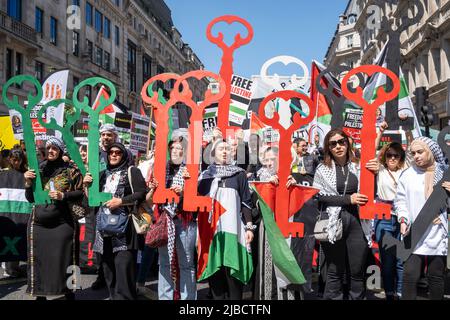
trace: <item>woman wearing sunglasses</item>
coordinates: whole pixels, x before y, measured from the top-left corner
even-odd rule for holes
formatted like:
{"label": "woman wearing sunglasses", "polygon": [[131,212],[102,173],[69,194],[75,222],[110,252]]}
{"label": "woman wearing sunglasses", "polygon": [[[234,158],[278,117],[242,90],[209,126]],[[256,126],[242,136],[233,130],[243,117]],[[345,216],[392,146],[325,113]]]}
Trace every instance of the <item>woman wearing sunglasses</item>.
{"label": "woman wearing sunglasses", "polygon": [[[129,171],[128,152],[122,143],[112,143],[107,150],[107,168],[100,173],[100,191],[113,194],[111,199],[98,208],[96,222],[96,233],[93,251],[101,254],[101,264],[111,300],[133,300],[137,298],[136,283],[136,271],[137,251],[143,248],[144,240],[143,236],[137,234],[129,217],[130,209],[134,204],[144,201],[147,193],[145,181],[139,169],[133,166]],[[92,183],[92,176],[87,173],[83,181],[86,188]],[[130,185],[129,179],[133,184],[133,189]],[[131,177],[127,177],[130,171]]]}
{"label": "woman wearing sunglasses", "polygon": [[[325,257],[325,261],[327,270],[324,297],[326,299],[340,300],[344,299],[343,288],[344,277],[346,272],[350,274],[350,285],[349,298],[355,300],[364,298],[365,290],[364,276],[366,259],[369,250],[368,241],[370,244],[370,225],[368,221],[360,221],[358,211],[358,205],[364,205],[368,200],[367,196],[358,192],[359,180],[359,167],[355,162],[353,153],[350,148],[348,136],[341,129],[332,129],[326,136],[324,140],[324,162],[319,165],[315,174],[313,186],[321,190],[318,196],[319,208],[323,219],[324,214],[328,216],[328,242],[322,242],[322,247]],[[337,236],[339,219],[341,219],[343,228],[342,236],[339,240]]]}
{"label": "woman wearing sunglasses", "polygon": [[[411,167],[402,173],[398,182],[397,194],[394,204],[400,224],[400,232],[403,237],[407,236],[412,225],[435,188],[443,187],[450,192],[450,182],[447,181],[438,186],[438,182],[442,180],[445,171],[448,167],[445,163],[445,159],[441,150],[437,143],[426,137],[419,137],[412,142],[410,148],[411,155],[414,160]],[[444,295],[444,276],[448,246],[448,227],[446,206],[439,212],[435,212],[435,218],[430,225],[411,255],[404,263],[402,300],[415,300],[417,296],[417,285],[422,271],[426,264],[428,277],[430,300],[442,300]]]}
{"label": "woman wearing sunglasses", "polygon": [[[383,247],[382,240],[385,234],[389,234],[395,238],[400,239],[400,228],[395,211],[391,210],[391,219],[374,219],[374,227],[376,239],[379,246],[383,284],[387,300],[393,300],[401,297],[403,265],[401,261],[387,252]],[[397,142],[393,142],[384,146],[380,151],[378,157],[379,162],[377,180],[377,202],[387,203],[392,205],[397,193],[397,189],[399,178],[403,171],[409,167],[409,161],[406,161],[406,154],[401,144]]]}

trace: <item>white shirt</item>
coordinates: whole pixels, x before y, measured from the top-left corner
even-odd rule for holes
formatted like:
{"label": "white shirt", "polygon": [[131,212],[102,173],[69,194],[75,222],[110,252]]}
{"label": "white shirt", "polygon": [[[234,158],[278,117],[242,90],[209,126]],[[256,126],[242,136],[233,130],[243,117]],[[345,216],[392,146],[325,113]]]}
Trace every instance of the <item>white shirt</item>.
{"label": "white shirt", "polygon": [[[420,212],[426,201],[424,189],[425,183],[425,172],[413,167],[404,171],[400,177],[397,190],[397,195],[394,202],[394,206],[398,216],[399,222],[401,218],[406,218],[409,225],[413,223]],[[436,255],[443,256],[447,255],[448,245],[448,228],[447,215],[441,212],[439,216],[442,223],[437,225],[431,224],[423,237],[419,242],[414,250],[413,254],[424,255]]]}
{"label": "white shirt", "polygon": [[377,193],[379,198],[383,200],[392,201],[396,198],[397,189],[394,180],[395,179],[397,185],[401,174],[404,170],[400,169],[396,171],[390,171],[393,177],[389,174],[389,170],[382,165],[380,165],[380,169],[377,176]]}

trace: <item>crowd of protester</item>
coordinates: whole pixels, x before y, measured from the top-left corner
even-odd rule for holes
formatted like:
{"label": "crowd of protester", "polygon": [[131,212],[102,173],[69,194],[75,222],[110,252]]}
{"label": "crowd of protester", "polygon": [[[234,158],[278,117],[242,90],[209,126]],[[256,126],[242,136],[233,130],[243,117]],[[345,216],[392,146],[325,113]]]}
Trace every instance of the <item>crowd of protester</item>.
{"label": "crowd of protester", "polygon": [[[289,188],[299,185],[317,188],[320,192],[293,216],[293,221],[304,223],[304,236],[291,238],[290,246],[306,280],[304,285],[288,287],[296,298],[304,298],[306,292],[324,299],[366,299],[367,266],[374,263],[373,244],[378,243],[382,282],[386,299],[416,299],[418,283],[427,275],[430,299],[443,299],[448,237],[447,211],[439,212],[412,254],[405,263],[385,250],[382,238],[386,233],[399,240],[408,235],[412,224],[447,168],[446,160],[438,144],[426,137],[414,138],[407,132],[407,143],[392,142],[378,147],[387,123],[380,123],[376,142],[377,152],[365,167],[375,175],[376,202],[392,204],[391,219],[360,220],[359,207],[367,204],[368,196],[360,193],[360,153],[353,141],[343,130],[335,129],[328,132],[321,143],[319,135],[315,135],[310,143],[301,137],[292,140],[291,176],[281,182],[277,174],[280,161],[277,143],[264,142],[255,134],[251,134],[250,143],[245,143],[241,132],[226,140],[216,127],[208,145],[204,146],[209,159],[203,159],[197,192],[227,206],[230,232],[242,236],[242,240],[229,237],[217,237],[214,248],[199,248],[199,225],[215,220],[217,216],[183,211],[183,192],[186,179],[190,178],[186,165],[188,137],[174,134],[168,145],[166,181],[157,181],[154,176],[154,160],[152,152],[145,160],[138,161],[120,141],[114,125],[103,125],[100,129],[100,172],[99,191],[112,194],[112,198],[98,207],[88,207],[89,188],[94,180],[88,172],[84,177],[68,155],[63,140],[53,137],[37,150],[42,187],[49,192],[50,204],[34,205],[26,221],[7,215],[15,223],[27,227],[27,273],[21,272],[18,260],[3,263],[5,276],[18,277],[26,276],[28,280],[27,292],[38,299],[64,294],[67,299],[75,299],[76,295],[67,285],[67,267],[79,265],[80,239],[80,222],[71,215],[73,202],[87,209],[83,222],[92,231],[88,236],[92,244],[98,276],[91,289],[107,288],[111,300],[134,300],[146,285],[153,265],[157,262],[157,298],[161,300],[184,299],[197,300],[197,290],[199,259],[204,259],[205,251],[215,251],[215,260],[209,259],[200,279],[209,283],[209,298],[241,300],[245,290],[251,291],[253,299],[283,299],[277,280],[257,198],[250,187],[252,180],[275,185],[286,184]],[[18,146],[2,152],[0,179],[16,179],[29,203],[34,203],[33,188],[36,172],[27,166],[26,150]],[[131,205],[143,205],[151,215],[154,223],[165,214],[168,220],[168,243],[155,248],[145,245],[145,234],[138,234],[129,220],[133,210]],[[180,198],[179,203],[153,204],[152,196],[161,184],[172,191]],[[326,241],[318,241],[314,236],[315,222],[324,218],[328,219]],[[108,232],[104,222],[113,215],[125,227],[113,234]],[[81,145],[79,151],[84,164],[88,168],[87,145]],[[443,182],[442,187],[450,192],[450,182]],[[314,286],[313,275],[319,273],[318,285]],[[245,250],[239,250],[240,241],[245,243]]]}

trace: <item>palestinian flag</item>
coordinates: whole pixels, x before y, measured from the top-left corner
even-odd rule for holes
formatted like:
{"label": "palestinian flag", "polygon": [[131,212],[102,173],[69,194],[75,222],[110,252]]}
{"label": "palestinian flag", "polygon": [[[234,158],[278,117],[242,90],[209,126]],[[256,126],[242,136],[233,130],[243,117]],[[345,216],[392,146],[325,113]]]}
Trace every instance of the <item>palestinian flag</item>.
{"label": "palestinian flag", "polygon": [[5,170],[0,172],[0,261],[15,261],[19,260],[26,261],[27,257],[27,224],[32,212],[32,206],[25,197],[24,180],[23,174],[14,170]]}
{"label": "palestinian flag", "polygon": [[223,266],[230,268],[230,274],[241,282],[245,284],[249,281],[253,272],[253,265],[250,247],[246,243],[244,225],[241,218],[240,207],[236,205],[240,203],[240,198],[236,189],[230,188],[219,188],[215,196],[214,206],[211,213],[199,213],[198,220],[198,281],[204,280],[210,277]]}
{"label": "palestinian flag", "polygon": [[[310,92],[310,97],[314,104],[316,115],[314,119],[310,124],[308,130],[310,143],[314,142],[314,135],[318,132],[320,139],[320,143],[322,146],[325,135],[331,130],[331,121],[332,113],[327,100],[325,96],[321,94],[316,86],[316,80],[321,72],[325,70],[325,67],[313,59],[312,66]],[[335,93],[341,94],[340,83],[328,74],[321,78],[321,86],[326,87],[329,85],[333,85]]]}
{"label": "palestinian flag", "polygon": [[255,133],[262,137],[263,131],[267,126],[260,120],[256,113],[252,112],[251,119],[251,133]]}
{"label": "palestinian flag", "polygon": [[[284,287],[290,284],[304,284],[306,281],[294,255],[290,248],[290,239],[285,239],[275,220],[276,220],[275,214],[276,210],[275,206],[276,200],[276,187],[269,183],[254,183],[252,188],[256,193],[259,199],[260,207],[263,219],[267,237],[271,250],[278,281]],[[305,203],[320,191],[314,188],[302,186],[297,186],[291,190],[289,202],[289,216],[291,217],[302,208]]]}
{"label": "palestinian flag", "polygon": [[[414,138],[421,136],[420,126],[416,115],[412,101],[409,95],[408,88],[401,68],[399,68],[399,76],[401,88],[398,98],[398,111],[399,115],[403,114],[414,119],[414,129],[412,132]],[[377,96],[377,91],[379,87],[386,87],[386,74],[376,73],[368,79],[364,92],[364,100],[373,102]],[[383,48],[375,60],[373,64],[387,68],[387,61],[389,46],[389,40]],[[386,106],[384,103],[380,108],[383,115],[385,115]]]}

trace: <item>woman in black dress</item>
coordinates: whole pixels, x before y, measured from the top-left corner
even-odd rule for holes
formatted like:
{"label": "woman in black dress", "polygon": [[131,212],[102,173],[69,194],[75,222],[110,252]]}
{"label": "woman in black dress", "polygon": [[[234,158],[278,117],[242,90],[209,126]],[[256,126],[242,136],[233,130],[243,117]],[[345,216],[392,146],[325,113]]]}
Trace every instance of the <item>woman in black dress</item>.
{"label": "woman in black dress", "polygon": [[[83,199],[82,182],[82,176],[79,170],[71,166],[63,161],[64,145],[60,139],[53,137],[46,142],[47,158],[39,167],[44,189],[49,191],[49,196],[52,201],[50,204],[34,206],[31,219],[28,226],[29,251],[28,272],[28,287],[27,292],[39,299],[46,299],[46,296],[65,295],[67,299],[74,299],[74,295],[67,286],[68,273],[67,268],[72,265],[76,267],[77,263],[78,226],[69,209],[69,202]],[[30,203],[34,203],[34,198],[32,190],[32,181],[37,176],[33,171],[26,171],[25,175],[26,198]]]}
{"label": "woman in black dress", "polygon": [[[100,173],[100,191],[112,193],[112,199],[106,202],[98,208],[96,222],[96,232],[94,246],[94,252],[101,254],[101,263],[111,300],[133,300],[137,299],[136,283],[137,279],[136,272],[137,251],[144,249],[144,237],[137,234],[130,217],[131,209],[134,204],[139,204],[145,200],[147,190],[144,178],[138,168],[129,166],[129,153],[122,143],[114,143],[107,148],[107,169]],[[113,232],[107,230],[105,221],[112,218],[117,218],[119,224],[125,226],[123,232]],[[86,174],[83,183],[87,186],[92,183],[92,175]]]}

